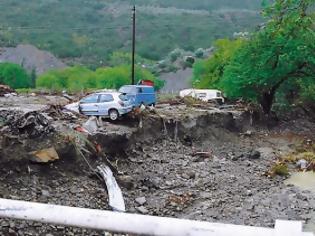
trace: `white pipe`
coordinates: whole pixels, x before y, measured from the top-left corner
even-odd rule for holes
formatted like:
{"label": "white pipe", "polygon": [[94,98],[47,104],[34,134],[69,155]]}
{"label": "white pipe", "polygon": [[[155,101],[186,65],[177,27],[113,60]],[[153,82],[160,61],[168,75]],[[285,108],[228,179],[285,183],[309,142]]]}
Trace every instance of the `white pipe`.
{"label": "white pipe", "polygon": [[[105,230],[110,232],[125,233],[143,235],[174,236],[225,236],[229,235],[238,236],[269,236],[276,235],[274,229],[264,228],[213,223],[159,217],[133,214],[121,213],[107,211],[79,208],[44,204],[4,199],[0,199],[0,217],[36,221],[45,223],[94,229],[97,230]],[[301,233],[297,235],[305,235]]]}
{"label": "white pipe", "polygon": [[124,200],[121,189],[120,188],[117,183],[115,178],[111,170],[108,166],[104,165],[102,165],[97,167],[97,171],[100,173],[104,180],[106,184],[109,197],[109,204],[112,208],[113,210],[121,212],[125,212],[125,205]]}

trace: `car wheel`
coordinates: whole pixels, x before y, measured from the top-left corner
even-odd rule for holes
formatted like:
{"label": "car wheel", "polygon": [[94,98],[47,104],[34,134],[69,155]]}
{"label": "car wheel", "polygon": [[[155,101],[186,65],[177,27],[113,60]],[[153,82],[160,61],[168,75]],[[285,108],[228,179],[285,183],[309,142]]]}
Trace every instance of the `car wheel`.
{"label": "car wheel", "polygon": [[109,116],[110,120],[115,121],[119,118],[119,114],[117,110],[115,109],[111,109],[109,112]]}

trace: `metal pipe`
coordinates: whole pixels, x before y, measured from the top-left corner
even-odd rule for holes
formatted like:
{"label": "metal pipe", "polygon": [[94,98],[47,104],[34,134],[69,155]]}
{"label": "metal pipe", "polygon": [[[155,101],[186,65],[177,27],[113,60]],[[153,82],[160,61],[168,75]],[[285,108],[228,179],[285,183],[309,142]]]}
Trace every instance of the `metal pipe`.
{"label": "metal pipe", "polygon": [[[0,199],[0,217],[36,221],[44,223],[77,227],[121,233],[143,235],[174,236],[223,236],[227,235],[240,236],[270,236],[274,235],[276,229],[245,226],[241,226],[225,224],[204,222],[152,216],[132,214],[114,212],[98,210],[61,206],[13,200]],[[306,235],[301,232],[300,222],[295,223],[299,226],[297,229],[298,235]]]}

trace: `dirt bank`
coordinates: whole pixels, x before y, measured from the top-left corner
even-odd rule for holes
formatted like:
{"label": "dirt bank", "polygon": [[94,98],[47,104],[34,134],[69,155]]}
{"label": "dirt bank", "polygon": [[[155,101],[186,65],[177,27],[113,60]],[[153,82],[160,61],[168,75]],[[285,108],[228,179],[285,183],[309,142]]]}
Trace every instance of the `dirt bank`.
{"label": "dirt bank", "polygon": [[[283,219],[309,221],[314,209],[315,199],[311,193],[292,186],[286,186],[284,182],[285,178],[278,176],[272,178],[265,176],[267,172],[280,155],[291,151],[292,145],[309,137],[314,131],[314,123],[308,122],[309,130],[291,130],[286,122],[271,130],[255,127],[249,132],[241,111],[222,111],[212,108],[204,109],[181,106],[159,108],[156,112],[144,116],[141,129],[137,119],[112,124],[104,122],[97,133],[90,136],[90,140],[99,143],[105,153],[103,157],[92,156],[87,158],[93,167],[102,162],[105,155],[116,170],[116,176],[123,191],[128,212],[209,221],[271,227],[276,219]],[[6,156],[1,155],[0,162],[3,167],[0,171],[0,197],[99,209],[109,209],[107,195],[103,181],[95,177],[82,158],[71,151],[59,152],[61,159],[51,164],[34,164],[19,154],[6,152]],[[101,235],[101,232],[15,220],[1,219],[1,235],[63,235]],[[66,120],[59,119],[57,124],[62,123],[62,128],[54,125],[55,131],[64,132],[72,127]],[[56,143],[49,135],[39,141],[50,140],[50,145]],[[59,147],[65,146],[65,142],[61,142]],[[33,142],[27,139],[28,146]],[[56,119],[51,123],[56,124]]]}

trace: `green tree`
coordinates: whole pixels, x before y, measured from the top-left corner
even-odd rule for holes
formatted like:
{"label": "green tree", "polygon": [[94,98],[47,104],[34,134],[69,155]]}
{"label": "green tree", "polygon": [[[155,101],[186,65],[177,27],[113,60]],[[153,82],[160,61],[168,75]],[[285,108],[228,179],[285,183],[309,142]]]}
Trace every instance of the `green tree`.
{"label": "green tree", "polygon": [[225,69],[221,85],[228,96],[236,98],[241,97],[250,100],[255,100],[262,106],[263,110],[266,114],[270,113],[276,95],[280,88],[287,83],[298,84],[298,82],[303,85],[307,81],[314,81],[315,63],[315,45],[314,20],[310,15],[310,9],[315,0],[275,0],[273,4],[264,10],[265,15],[269,17],[269,20],[263,28],[253,36],[253,38],[236,52],[231,62]]}
{"label": "green tree", "polygon": [[28,88],[32,86],[32,83],[31,78],[24,68],[23,68],[19,65],[11,63],[0,63],[0,84],[4,84],[8,85],[12,88],[16,89],[21,88]]}
{"label": "green tree", "polygon": [[50,89],[56,91],[60,91],[66,88],[67,88],[67,82],[65,78],[60,75],[62,74],[57,71],[51,71],[49,72],[48,72],[39,76],[36,81],[36,87],[39,88],[45,88]]}
{"label": "green tree", "polygon": [[205,60],[201,60],[196,62],[193,68],[193,83],[196,87],[201,88],[218,88],[220,79],[223,75],[224,69],[230,62],[231,58],[238,49],[244,44],[244,40],[240,39],[234,40],[224,39],[220,39],[215,42],[215,46],[216,50],[214,54],[209,58]]}
{"label": "green tree", "polygon": [[96,80],[97,88],[100,88],[105,89],[103,88],[112,89],[117,89],[121,87],[121,86],[129,83],[130,81],[130,72],[129,74],[130,68],[127,68],[127,66],[119,66],[121,67],[116,67],[112,68],[108,67],[109,68],[100,68],[96,70]]}

